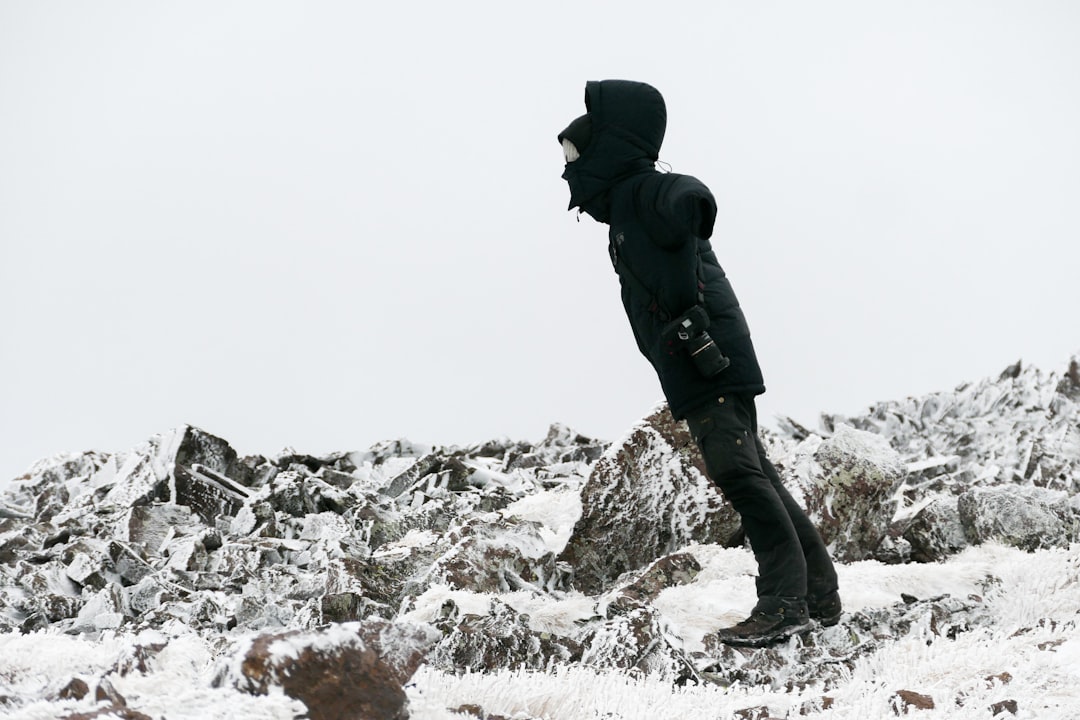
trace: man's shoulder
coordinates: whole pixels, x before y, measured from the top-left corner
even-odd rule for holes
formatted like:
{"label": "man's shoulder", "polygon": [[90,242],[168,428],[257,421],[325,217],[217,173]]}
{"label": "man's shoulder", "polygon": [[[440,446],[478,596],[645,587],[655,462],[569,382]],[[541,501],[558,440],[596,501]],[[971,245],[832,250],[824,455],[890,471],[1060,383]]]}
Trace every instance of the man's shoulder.
{"label": "man's shoulder", "polygon": [[688,174],[657,172],[641,176],[636,185],[635,190],[638,196],[651,195],[655,198],[669,197],[685,193],[710,194],[708,187],[698,178]]}

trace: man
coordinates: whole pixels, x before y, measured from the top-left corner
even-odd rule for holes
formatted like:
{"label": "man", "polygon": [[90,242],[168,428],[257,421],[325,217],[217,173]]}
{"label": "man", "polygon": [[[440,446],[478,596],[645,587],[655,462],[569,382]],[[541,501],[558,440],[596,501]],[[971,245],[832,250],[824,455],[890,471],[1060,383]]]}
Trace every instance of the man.
{"label": "man", "polygon": [[570,206],[609,226],[609,253],[620,280],[622,301],[639,348],[655,369],[674,418],[685,419],[702,453],[709,476],[739,514],[758,564],[757,602],[749,619],[717,633],[720,640],[733,645],[763,646],[811,629],[814,619],[826,625],[836,624],[842,612],[836,573],[819,533],[783,486],[759,441],[754,397],[766,391],[746,321],[731,286],[709,243],[717,211],[713,195],[703,183],[690,176],[658,172],[654,167],[666,129],[666,107],[660,92],[647,84],[622,80],[588,81],[585,92],[586,114],[576,119],[558,137],[567,160],[564,175],[571,192]]}

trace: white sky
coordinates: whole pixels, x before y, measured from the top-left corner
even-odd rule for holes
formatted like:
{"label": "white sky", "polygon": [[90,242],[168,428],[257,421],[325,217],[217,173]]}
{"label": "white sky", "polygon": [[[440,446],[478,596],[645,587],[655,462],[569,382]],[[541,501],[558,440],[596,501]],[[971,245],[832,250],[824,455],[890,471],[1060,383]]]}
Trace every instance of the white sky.
{"label": "white sky", "polygon": [[650,81],[668,100],[669,126],[662,159],[709,184],[720,202],[715,244],[750,321],[770,392],[758,402],[763,421],[782,413],[814,426],[818,411],[857,413],[873,402],[944,389],[994,373],[1018,358],[1054,370],[1080,348],[1075,316],[1080,305],[1080,5],[1072,2],[716,2],[290,2],[0,2],[0,479],[16,475],[39,458],[62,451],[126,449],[154,433],[188,422],[225,437],[242,453],[360,449],[396,436],[433,444],[462,444],[501,436],[538,441],[554,421],[613,440],[662,397],[654,375],[634,346],[606,255],[606,227],[569,215],[557,132],[581,112],[585,81],[615,77]]}

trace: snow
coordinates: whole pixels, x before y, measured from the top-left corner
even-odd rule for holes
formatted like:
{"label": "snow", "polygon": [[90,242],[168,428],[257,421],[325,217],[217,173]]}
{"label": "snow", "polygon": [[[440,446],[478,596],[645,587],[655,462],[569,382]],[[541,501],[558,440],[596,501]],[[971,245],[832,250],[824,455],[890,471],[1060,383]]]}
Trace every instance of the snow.
{"label": "snow", "polygon": [[[994,622],[944,643],[921,628],[858,661],[849,678],[828,692],[834,703],[829,711],[807,711],[803,718],[891,718],[891,698],[900,689],[912,689],[935,698],[936,709],[919,712],[919,718],[988,718],[990,705],[1008,699],[1017,701],[1018,717],[1045,720],[1075,720],[1080,710],[1080,640],[1076,627],[1080,596],[1080,546],[1031,554],[989,543],[968,550],[945,563],[934,565],[885,565],[870,561],[839,567],[846,606],[851,610],[894,603],[901,592],[927,597],[948,593],[957,597],[984,593]],[[547,673],[513,672],[449,675],[421,668],[410,687],[413,717],[431,719],[457,717],[444,710],[468,703],[482,706],[486,712],[512,717],[581,719],[602,717],[626,720],[652,720],[657,717],[732,717],[736,710],[767,705],[773,716],[782,717],[821,697],[820,689],[801,692],[768,692],[759,687],[673,686],[658,680],[575,667],[558,667]],[[748,551],[698,547],[690,549],[704,567],[693,585],[667,589],[655,603],[683,639],[704,633],[753,605],[752,560]],[[992,575],[1000,581],[987,593],[987,579]],[[1011,681],[985,680],[1008,672]],[[1045,618],[1052,622],[1032,626]]]}
{"label": "snow", "polygon": [[[993,622],[944,642],[922,627],[858,660],[849,677],[828,692],[834,703],[831,710],[807,712],[805,718],[871,718],[891,716],[890,699],[897,690],[910,689],[933,696],[937,709],[920,712],[919,718],[986,718],[989,705],[1007,699],[1016,700],[1020,719],[1073,720],[1080,711],[1080,637],[1076,627],[1080,605],[1080,546],[1031,553],[986,543],[936,565],[884,565],[871,560],[838,567],[847,610],[880,607],[897,601],[901,592],[921,597],[983,595]],[[168,642],[147,673],[111,674],[109,679],[130,705],[152,716],[170,718],[293,718],[303,707],[281,694],[255,697],[226,686],[213,687],[222,647],[176,624],[164,631],[125,634],[106,630],[95,639],[48,632],[0,635],[0,678],[7,694],[53,697],[73,676],[100,677],[143,644]],[[787,692],[752,686],[674,686],[656,679],[561,665],[548,672],[504,672],[458,676],[421,668],[408,686],[413,720],[461,717],[446,710],[466,704],[480,705],[488,713],[530,718],[653,720],[657,717],[731,717],[735,710],[766,705],[776,717],[821,697],[821,689]],[[747,550],[691,546],[703,569],[692,584],[666,589],[654,604],[688,646],[699,645],[703,634],[747,611],[754,601],[752,556]],[[498,598],[530,616],[534,628],[558,633],[594,611],[592,600],[583,596],[556,599],[531,593],[509,593]],[[432,587],[400,621],[421,622],[432,619],[445,601],[452,598],[463,612],[485,614],[492,596],[438,587]],[[42,700],[6,714],[11,720],[37,720],[80,707],[77,702]],[[1004,673],[1011,675],[1009,684],[984,679]],[[290,653],[287,639],[274,652]],[[230,645],[234,652],[244,644],[238,639]]]}
{"label": "snow", "polygon": [[[1014,700],[1019,719],[1076,720],[1080,708],[1080,545],[1030,551],[986,541],[936,563],[890,565],[871,560],[837,564],[846,613],[888,608],[911,598],[976,601],[982,621],[950,637],[936,633],[924,616],[896,636],[874,638],[874,651],[861,654],[828,685],[790,683],[799,639],[778,648],[785,663],[769,681],[674,685],[659,676],[556,664],[545,671],[503,670],[457,674],[422,666],[406,687],[413,720],[464,719],[452,710],[467,704],[516,720],[655,720],[659,718],[735,718],[748,709],[766,708],[769,716],[860,720],[896,717],[894,696],[903,689],[932,697],[935,708],[911,713],[919,718],[989,719],[994,704]],[[273,687],[267,696],[254,696],[225,681],[260,631],[244,629],[197,632],[178,617],[153,630],[125,621],[109,592],[83,589],[85,602],[74,625],[0,634],[0,718],[35,720],[94,710],[94,700],[59,700],[59,692],[76,677],[93,684],[105,677],[132,707],[155,718],[292,719],[307,713],[305,706]],[[812,437],[790,459],[795,473],[824,441],[941,485],[941,495],[927,495],[902,508],[901,517],[910,516],[928,502],[985,484],[1026,482],[1024,493],[1080,504],[1076,490],[1080,431],[1063,398],[1045,391],[1058,381],[1028,368],[1009,380],[983,381],[948,393],[877,406],[866,418],[833,419],[829,438]],[[689,583],[666,587],[652,603],[670,635],[690,653],[705,650],[707,634],[745,617],[755,603],[755,560],[748,549],[692,544],[679,549],[694,556],[701,568]],[[451,603],[458,613],[484,616],[499,602],[513,608],[537,632],[572,637],[575,627],[601,613],[611,596],[529,590],[482,593],[434,583],[394,617],[394,625],[434,623]],[[567,475],[478,518],[507,546],[530,558],[564,548],[581,513],[582,463],[547,464],[545,473],[564,471]],[[242,597],[206,592],[185,611],[227,616],[230,604],[250,603],[269,618],[265,627],[303,627],[308,609],[289,610],[289,594],[316,595],[303,553],[273,566],[274,575],[243,586]],[[160,479],[177,441],[175,432],[151,444],[151,467],[139,466],[139,454],[57,456],[34,467],[72,466],[68,489],[103,489],[147,473]],[[312,553],[338,552],[355,528],[335,513],[322,511],[289,522],[289,537],[226,539],[214,562],[227,563],[237,542],[286,557],[310,545]],[[428,450],[416,446],[409,457],[386,457],[383,453],[353,454],[358,491],[379,488]],[[411,529],[375,550],[375,558],[437,546],[441,537],[427,529]],[[471,482],[518,490],[531,485],[517,470],[499,470],[473,459]],[[170,547],[169,565],[185,564],[193,539],[170,534],[161,543]],[[59,596],[80,593],[66,574],[44,576]],[[233,520],[231,532],[247,534],[257,523],[249,505]],[[129,590],[159,585],[180,596],[187,591],[154,573]],[[18,503],[0,506],[0,518],[22,518],[30,497],[14,495]],[[327,646],[356,640],[346,624],[321,636]],[[75,553],[66,570],[82,577],[95,570],[88,557]],[[120,672],[149,645],[159,649],[145,659],[146,672]],[[673,457],[658,456],[659,482],[680,471]],[[277,656],[295,656],[300,647],[286,637],[270,648]],[[9,583],[0,565],[0,592],[12,598],[26,591]],[[92,513],[92,506],[73,503],[67,513]],[[852,632],[843,624],[822,633]],[[603,457],[613,459],[618,442]]]}
{"label": "snow", "polygon": [[547,547],[548,551],[558,553],[565,547],[571,536],[574,526],[582,511],[582,503],[578,485],[574,483],[558,489],[526,496],[516,501],[499,512],[505,517],[533,521],[541,524],[540,533]]}

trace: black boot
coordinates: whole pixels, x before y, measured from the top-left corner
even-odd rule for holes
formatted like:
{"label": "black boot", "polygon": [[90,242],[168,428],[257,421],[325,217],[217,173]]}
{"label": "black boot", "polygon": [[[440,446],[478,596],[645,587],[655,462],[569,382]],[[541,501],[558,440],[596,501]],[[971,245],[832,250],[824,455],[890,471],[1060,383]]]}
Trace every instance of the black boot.
{"label": "black boot", "polygon": [[795,598],[774,598],[761,598],[749,618],[732,627],[719,630],[716,635],[720,642],[735,646],[763,647],[809,630],[815,625],[809,618],[806,601]]}
{"label": "black boot", "polygon": [[808,610],[810,618],[819,622],[822,626],[829,627],[837,624],[842,614],[842,604],[838,592],[834,590],[822,596],[809,595],[807,599]]}

